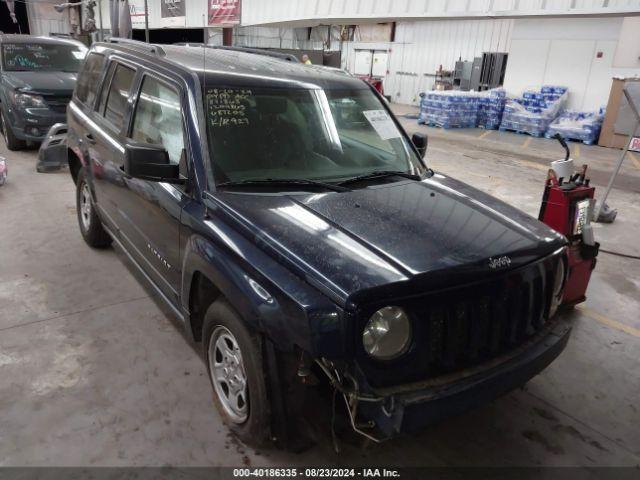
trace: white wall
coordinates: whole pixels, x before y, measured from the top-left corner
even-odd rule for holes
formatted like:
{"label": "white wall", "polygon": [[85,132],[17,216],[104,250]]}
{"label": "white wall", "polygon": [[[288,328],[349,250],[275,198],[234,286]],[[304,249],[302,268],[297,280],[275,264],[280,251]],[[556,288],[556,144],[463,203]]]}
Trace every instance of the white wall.
{"label": "white wall", "polygon": [[613,62],[613,67],[626,68],[636,68],[640,67],[640,17],[626,17],[623,21],[620,32],[618,44]]}
{"label": "white wall", "polygon": [[[469,18],[473,19],[514,17],[525,16],[616,14],[640,15],[640,0],[242,0],[242,25],[285,26],[312,26],[322,24],[347,24],[368,22],[395,21],[417,21],[423,19]],[[65,0],[29,0],[29,4],[42,4],[43,8],[37,13],[31,7],[29,14],[31,23],[39,33],[48,34],[48,20],[60,18],[53,11],[53,5]],[[174,28],[203,28],[203,16],[207,14],[207,0],[185,0],[185,24]],[[161,19],[161,0],[149,0],[149,28],[164,28]],[[109,0],[102,0],[103,28],[109,28]],[[142,10],[145,0],[128,0]],[[40,23],[44,19],[41,32]]]}
{"label": "white wall", "polygon": [[[440,65],[445,69],[452,69],[457,59],[469,60],[485,51],[505,51],[509,53],[505,83],[508,93],[517,94],[528,87],[549,83],[564,84],[570,88],[569,107],[579,109],[594,109],[606,104],[612,77],[618,75],[640,75],[636,52],[640,53],[639,18],[611,17],[585,18],[475,18],[443,20],[397,21],[395,42],[370,43],[362,42],[345,42],[343,46],[343,67],[352,70],[356,49],[379,49],[389,51],[388,74],[385,79],[385,91],[398,103],[417,103],[419,92],[431,89],[434,81],[433,75]],[[393,5],[387,0],[335,0],[328,3],[324,0],[297,0],[293,4],[286,0],[244,0],[242,8],[243,23],[257,22],[257,16],[270,14],[272,18],[300,18],[311,13],[320,15],[335,14],[346,16],[358,13],[375,15],[388,10],[400,15],[416,15],[443,10],[453,15],[461,9],[476,10],[483,12],[532,11],[542,8],[541,0],[393,0]],[[321,48],[321,39],[302,40],[292,28],[268,27],[244,27],[236,30],[235,43],[254,46],[296,48]],[[546,13],[603,8],[610,9],[640,9],[640,0],[545,0]],[[42,35],[60,29],[60,14],[54,14],[52,0],[34,8],[30,4],[30,15],[37,10],[38,16],[30,19]],[[208,0],[189,0],[185,2],[187,27],[201,27]],[[150,0],[149,22],[152,29],[160,27],[160,0]],[[104,28],[109,28],[107,0],[102,0]],[[216,30],[212,41],[219,44],[220,32]],[[140,5],[144,0],[129,0]]]}
{"label": "white wall", "polygon": [[379,22],[388,20],[411,21],[432,18],[492,18],[549,15],[572,15],[637,13],[640,9],[640,0],[270,0],[243,0],[242,13],[242,24],[247,25],[287,24],[294,25],[314,25],[332,23],[346,24],[350,23]]}
{"label": "white wall", "polygon": [[322,50],[324,45],[322,40],[314,39],[313,34],[309,40],[307,29],[299,30],[301,29],[268,27],[236,27],[233,33],[233,44],[239,46],[266,48],[276,48],[314,50]]}
{"label": "white wall", "polygon": [[[30,33],[33,35],[43,35],[48,36],[51,32],[60,33],[68,33],[70,29],[69,30],[68,14],[56,12],[53,6],[55,4],[46,2],[36,3],[31,2],[27,4],[27,11],[29,22]],[[3,5],[1,9],[7,9]]]}
{"label": "white wall", "polygon": [[528,87],[546,84],[560,84],[569,87],[569,107],[582,110],[591,110],[606,105],[613,76],[624,75],[640,75],[640,61],[637,68],[619,68],[613,66],[616,50],[625,51],[638,45],[632,45],[633,38],[619,40],[624,18],[618,17],[604,18],[562,19],[515,19],[514,23],[504,86],[509,93],[518,94]]}
{"label": "white wall", "polygon": [[389,72],[384,81],[385,94],[391,95],[393,102],[414,104],[419,101],[418,93],[431,89],[435,80],[434,74],[441,64],[444,70],[452,70],[457,59],[470,60],[486,51],[508,51],[514,19],[485,19],[481,20],[440,20],[413,22],[401,22],[397,24],[395,42],[344,42],[342,56],[343,68],[353,72],[356,49],[370,49],[389,50]]}
{"label": "white wall", "polygon": [[433,74],[441,64],[446,71],[452,69],[457,59],[469,60],[485,51],[505,51],[509,54],[504,85],[510,95],[519,95],[527,88],[550,84],[566,85],[569,89],[569,108],[584,110],[596,109],[607,104],[612,77],[640,75],[640,62],[635,52],[640,52],[640,35],[638,17],[602,17],[598,18],[542,18],[530,19],[434,20],[397,23],[396,42],[345,42],[342,51],[343,68],[353,71],[356,49],[388,50],[389,54],[388,73],[384,81],[385,92],[397,103],[418,104],[420,92],[431,89],[434,82]]}

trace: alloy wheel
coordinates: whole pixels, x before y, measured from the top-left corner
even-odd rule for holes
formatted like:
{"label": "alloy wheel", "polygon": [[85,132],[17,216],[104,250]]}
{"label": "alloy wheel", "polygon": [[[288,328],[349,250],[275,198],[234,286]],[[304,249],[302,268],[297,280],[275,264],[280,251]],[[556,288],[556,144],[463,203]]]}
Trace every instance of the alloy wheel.
{"label": "alloy wheel", "polygon": [[208,348],[208,357],[209,369],[213,386],[223,408],[231,421],[235,423],[240,424],[246,421],[249,413],[247,379],[242,356],[237,340],[229,330],[222,326],[217,326],[211,336]]}
{"label": "alloy wheel", "polygon": [[91,221],[91,211],[92,207],[91,202],[91,195],[89,187],[86,182],[82,184],[82,189],[80,195],[80,213],[83,226],[84,230],[87,231],[89,230]]}

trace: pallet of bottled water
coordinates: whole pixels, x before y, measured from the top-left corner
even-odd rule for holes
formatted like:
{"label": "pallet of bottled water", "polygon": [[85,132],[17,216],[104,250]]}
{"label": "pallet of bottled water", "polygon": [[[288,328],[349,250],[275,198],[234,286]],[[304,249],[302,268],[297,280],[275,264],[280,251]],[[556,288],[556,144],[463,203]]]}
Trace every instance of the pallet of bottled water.
{"label": "pallet of bottled water", "polygon": [[418,123],[447,129],[452,128],[474,128],[477,123],[479,96],[478,92],[471,92],[448,90],[446,91],[432,91],[421,93],[420,110],[418,119]]}
{"label": "pallet of bottled water", "polygon": [[554,137],[558,133],[564,138],[570,140],[580,141],[588,145],[595,143],[599,137],[605,113],[605,108],[603,107],[596,111],[581,111],[565,110],[561,111],[557,118],[550,124],[544,135],[548,138]]}
{"label": "pallet of bottled water", "polygon": [[532,89],[525,91],[521,97],[507,99],[499,129],[501,131],[510,130],[519,133],[526,133],[538,137],[543,136],[564,105],[568,96],[567,87],[546,85],[539,89]]}
{"label": "pallet of bottled water", "polygon": [[486,129],[498,129],[501,122],[506,101],[506,91],[502,88],[497,88],[479,93],[479,97],[477,121],[477,126]]}

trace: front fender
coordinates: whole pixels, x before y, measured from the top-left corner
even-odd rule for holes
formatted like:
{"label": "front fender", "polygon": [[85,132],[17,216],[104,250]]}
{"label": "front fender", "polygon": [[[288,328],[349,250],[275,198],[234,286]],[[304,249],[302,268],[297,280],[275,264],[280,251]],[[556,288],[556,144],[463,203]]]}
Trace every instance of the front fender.
{"label": "front fender", "polygon": [[208,278],[219,290],[226,299],[241,315],[251,328],[261,330],[265,327],[259,321],[264,316],[269,316],[271,311],[281,309],[275,297],[250,276],[234,262],[229,261],[228,254],[204,237],[196,234],[192,236],[186,244],[183,258],[182,303],[183,308],[188,309],[194,275],[198,272]]}
{"label": "front fender", "polygon": [[[189,302],[194,275],[198,272],[207,277],[240,315],[249,328],[259,331],[268,337],[279,350],[290,351],[295,345],[315,356],[344,357],[345,337],[344,320],[342,310],[299,278],[259,250],[256,246],[230,229],[223,232],[217,227],[209,229],[206,236],[194,232],[184,244],[181,299],[183,309],[189,312]],[[190,322],[186,322],[189,336],[194,337]]]}

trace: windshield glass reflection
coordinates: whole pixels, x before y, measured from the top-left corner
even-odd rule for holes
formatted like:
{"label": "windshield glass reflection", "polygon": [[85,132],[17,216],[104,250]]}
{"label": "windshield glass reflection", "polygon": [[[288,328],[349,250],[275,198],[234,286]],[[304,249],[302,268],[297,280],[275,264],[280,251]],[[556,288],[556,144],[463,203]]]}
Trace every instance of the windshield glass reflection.
{"label": "windshield glass reflection", "polygon": [[378,98],[369,89],[324,90],[318,89],[246,88],[241,87],[206,89],[206,106],[207,126],[216,183],[256,180],[307,179],[334,182],[377,171],[398,171],[419,175],[425,173],[425,168]]}

